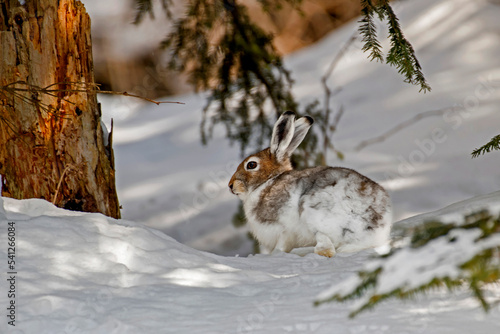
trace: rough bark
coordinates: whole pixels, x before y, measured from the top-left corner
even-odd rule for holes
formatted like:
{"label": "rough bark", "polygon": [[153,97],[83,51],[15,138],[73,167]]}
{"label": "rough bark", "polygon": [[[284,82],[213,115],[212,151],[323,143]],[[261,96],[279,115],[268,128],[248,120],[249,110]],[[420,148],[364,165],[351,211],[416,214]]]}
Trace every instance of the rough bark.
{"label": "rough bark", "polygon": [[[116,192],[112,148],[105,146],[100,119],[100,112],[95,93],[88,93],[60,91],[51,95],[34,90],[10,92],[0,89],[0,173],[2,177],[2,195],[19,199],[34,198],[43,198],[67,209],[90,212],[99,212],[115,218],[120,218],[119,204]],[[72,0],[31,0],[20,6],[19,0],[0,0],[0,87],[10,85],[9,88],[46,87],[63,90],[77,87],[66,83],[75,82],[90,85],[94,83],[90,29],[90,19],[82,3]],[[30,86],[20,83],[11,85],[15,82],[24,82]]]}

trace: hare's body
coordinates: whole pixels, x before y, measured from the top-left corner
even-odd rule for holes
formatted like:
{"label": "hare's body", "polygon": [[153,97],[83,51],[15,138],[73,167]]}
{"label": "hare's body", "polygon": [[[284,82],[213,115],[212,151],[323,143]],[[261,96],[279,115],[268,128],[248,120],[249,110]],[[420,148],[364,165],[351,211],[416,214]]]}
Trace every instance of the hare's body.
{"label": "hare's body", "polygon": [[322,234],[328,236],[337,252],[351,252],[382,245],[387,240],[391,226],[391,214],[389,197],[383,188],[373,181],[350,169],[329,167],[316,167],[299,171],[293,170],[285,172],[272,179],[251,191],[243,202],[250,229],[262,246],[269,250],[275,249],[288,252],[294,248],[317,245],[317,235]]}
{"label": "hare's body", "polygon": [[246,158],[239,167],[229,183],[232,192],[241,198],[250,229],[261,245],[267,249],[289,252],[292,248],[314,246],[316,254],[332,256],[337,252],[351,252],[382,245],[387,241],[390,232],[392,211],[389,196],[381,186],[368,178],[350,169],[335,167],[316,167],[303,170],[293,170],[290,165],[289,156],[300,143],[312,124],[312,119],[305,117],[294,122],[294,113],[288,112],[282,115],[274,127],[271,147]]}

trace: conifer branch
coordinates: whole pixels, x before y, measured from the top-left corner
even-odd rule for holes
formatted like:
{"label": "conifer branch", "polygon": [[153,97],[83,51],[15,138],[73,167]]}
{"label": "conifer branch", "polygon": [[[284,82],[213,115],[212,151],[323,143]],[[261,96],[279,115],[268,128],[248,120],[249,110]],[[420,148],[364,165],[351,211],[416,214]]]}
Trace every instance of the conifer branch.
{"label": "conifer branch", "polygon": [[[141,23],[145,15],[149,15],[151,19],[155,18],[153,9],[153,5],[152,0],[134,0],[135,5],[136,9],[136,14],[134,19],[133,24],[137,25]],[[171,14],[170,8],[172,5],[172,0],[161,0],[161,4],[164,11],[168,18],[171,18],[172,12]]]}
{"label": "conifer branch", "polygon": [[479,148],[474,150],[471,154],[472,158],[476,158],[483,154],[488,153],[494,150],[500,150],[500,135],[496,135],[498,136],[493,137],[489,142]]}
{"label": "conifer branch", "polygon": [[136,15],[133,22],[136,25],[141,23],[143,19],[146,14],[149,14],[150,18],[154,19],[154,14],[153,9],[152,0],[135,0],[136,9]]}
{"label": "conifer branch", "polygon": [[370,0],[361,0],[362,8],[362,14],[364,17],[360,21],[361,24],[359,28],[359,32],[362,37],[362,42],[364,42],[362,49],[365,52],[370,52],[369,58],[372,62],[374,60],[382,62],[384,58],[381,50],[381,46],[377,36],[377,31],[376,26],[374,20],[374,14],[376,11],[376,9]]}
{"label": "conifer branch", "polygon": [[378,14],[379,20],[386,20],[389,29],[390,49],[385,57],[386,63],[397,68],[398,72],[405,78],[405,82],[420,86],[420,91],[426,92],[431,90],[430,86],[427,82],[423,74],[421,66],[417,58],[413,47],[410,42],[406,39],[403,33],[398,19],[389,3],[389,0],[379,0],[376,5],[372,0],[361,0],[363,18],[360,22],[359,31],[363,38],[364,45],[362,51],[369,52],[369,59],[372,60],[382,61],[383,59],[380,42],[378,40],[376,26],[374,22],[374,15]]}

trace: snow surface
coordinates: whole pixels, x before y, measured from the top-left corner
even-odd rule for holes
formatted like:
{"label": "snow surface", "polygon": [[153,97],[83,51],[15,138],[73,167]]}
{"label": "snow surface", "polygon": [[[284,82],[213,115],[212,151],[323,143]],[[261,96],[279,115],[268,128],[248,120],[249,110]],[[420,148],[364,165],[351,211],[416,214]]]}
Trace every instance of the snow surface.
{"label": "snow surface", "polygon": [[[405,83],[395,69],[383,64],[368,61],[359,42],[351,46],[336,68],[329,83],[332,88],[342,88],[333,101],[336,106],[343,105],[345,112],[332,140],[347,158],[343,161],[336,160],[334,152],[329,157],[329,164],[352,168],[381,183],[389,192],[392,198],[396,220],[439,209],[452,203],[500,189],[499,152],[493,152],[477,159],[470,159],[470,152],[483,144],[499,132],[500,116],[498,109],[500,102],[500,4],[484,0],[407,0],[393,3],[406,35],[413,44],[426,76],[433,89],[429,94],[418,93],[419,88]],[[222,128],[216,129],[215,138],[204,148],[200,142],[199,127],[205,95],[170,96],[167,100],[182,101],[185,105],[165,105],[141,104],[127,97],[113,99],[106,96],[100,97],[106,124],[114,117],[114,144],[117,173],[117,185],[124,218],[143,222],[147,225],[161,230],[175,239],[192,247],[224,255],[245,255],[252,252],[252,244],[246,236],[247,229],[233,227],[230,221],[240,201],[227,188],[228,180],[241,160],[238,148],[229,146]],[[314,45],[287,57],[285,61],[296,82],[294,91],[302,105],[323,96],[320,79],[341,47],[358,27],[354,21]],[[394,126],[413,117],[418,113],[450,107],[444,116],[429,117],[381,142],[356,152],[355,147],[364,140],[380,135]]]}
{"label": "snow surface", "polygon": [[[389,301],[353,320],[347,318],[351,305],[334,303],[313,307],[313,299],[322,291],[350,276],[371,258],[373,250],[346,255],[339,254],[331,259],[312,254],[302,257],[292,254],[261,255],[245,257],[225,257],[199,251],[179,243],[161,232],[130,221],[112,219],[99,214],[80,213],[62,210],[45,201],[36,199],[19,201],[4,197],[5,214],[0,209],[0,240],[7,240],[7,221],[16,223],[16,328],[8,326],[4,314],[0,323],[0,333],[101,333],[105,334],[148,333],[353,333],[497,333],[500,325],[500,305],[496,305],[488,314],[484,313],[468,292],[462,291],[449,295],[443,291],[436,291],[414,301]],[[2,278],[0,286],[0,305],[7,305],[6,280]],[[500,286],[490,287],[489,294],[500,297]],[[6,247],[0,247],[0,258],[7,259]],[[0,264],[3,273],[7,272],[5,259]]]}

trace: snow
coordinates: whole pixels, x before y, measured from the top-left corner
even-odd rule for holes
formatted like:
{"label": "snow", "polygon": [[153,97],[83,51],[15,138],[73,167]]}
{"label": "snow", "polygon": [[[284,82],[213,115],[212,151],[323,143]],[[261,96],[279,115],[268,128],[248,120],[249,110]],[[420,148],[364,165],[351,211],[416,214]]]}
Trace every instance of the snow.
{"label": "snow", "polygon": [[452,204],[444,208],[431,212],[411,217],[398,222],[393,228],[392,233],[395,237],[400,237],[408,234],[407,231],[425,222],[436,218],[445,223],[452,222],[458,222],[462,221],[463,217],[479,211],[485,208],[488,208],[490,212],[495,213],[500,212],[500,191],[499,191],[479,196]]}
{"label": "snow", "polygon": [[[352,168],[382,184],[392,196],[395,221],[442,208],[456,202],[500,190],[499,154],[494,152],[476,159],[470,159],[470,153],[498,133],[500,94],[500,42],[498,38],[500,6],[490,1],[444,0],[394,1],[394,7],[407,37],[413,44],[426,76],[433,89],[429,94],[418,93],[419,88],[405,83],[395,69],[383,64],[368,61],[359,41],[350,46],[329,80],[329,87],[341,89],[332,102],[337,107],[344,106],[345,112],[332,139],[335,147],[344,153],[346,159],[340,162],[333,153],[329,155],[329,165]],[[204,94],[170,97],[165,99],[184,102],[185,105],[164,104],[160,106],[140,103],[128,97],[112,98],[105,96],[100,97],[106,124],[114,117],[114,145],[117,173],[117,185],[123,217],[158,229],[189,246],[223,255],[246,255],[252,252],[252,242],[246,237],[247,229],[232,227],[231,219],[240,201],[228,191],[227,183],[241,161],[238,147],[229,145],[222,127],[215,128],[214,139],[205,147],[200,143],[199,127],[203,108],[206,102]],[[291,70],[296,83],[294,91],[302,105],[318,98],[322,102],[323,94],[320,79],[341,47],[357,28],[357,22],[353,22],[314,45],[286,57],[285,64]],[[379,135],[422,112],[448,108],[444,115],[426,118],[381,142],[356,151],[359,142]]]}
{"label": "snow", "polygon": [[[329,303],[315,308],[313,302],[315,297],[334,283],[343,281],[368,262],[375,253],[368,251],[351,254],[339,254],[332,259],[310,254],[303,257],[285,253],[244,257],[225,257],[196,250],[180,243],[159,231],[134,222],[109,218],[99,214],[73,212],[60,209],[45,201],[36,199],[20,201],[4,197],[5,211],[0,211],[0,241],[7,238],[7,222],[14,222],[16,231],[16,328],[8,326],[3,314],[0,329],[2,333],[205,333],[418,333],[448,333],[497,332],[500,321],[500,304],[495,305],[489,313],[484,313],[468,292],[460,290],[450,295],[442,291],[436,291],[410,302],[388,301],[377,308],[352,320],[347,317],[352,304]],[[0,286],[0,305],[7,305],[6,286],[4,278]],[[500,289],[499,285],[489,287],[488,294],[499,297]],[[6,247],[0,247],[0,258],[7,259]],[[4,260],[1,271],[7,272]]]}
{"label": "snow", "polygon": [[[199,127],[205,96],[201,94],[167,98],[186,103],[162,105],[142,104],[127,98],[100,97],[105,124],[114,118],[113,138],[118,189],[124,220],[114,220],[103,215],[63,211],[42,200],[0,200],[0,253],[2,273],[7,274],[7,222],[14,222],[16,227],[17,313],[16,328],[11,328],[6,321],[7,289],[5,277],[0,282],[1,333],[389,333],[498,333],[500,318],[499,303],[486,315],[469,292],[460,289],[452,294],[438,290],[408,302],[390,300],[351,321],[347,317],[353,305],[331,303],[314,308],[313,303],[317,295],[342,282],[342,290],[353,286],[352,275],[369,263],[375,253],[371,250],[350,254],[339,254],[330,260],[311,253],[301,257],[295,254],[249,255],[253,250],[245,229],[232,227],[231,219],[239,200],[227,190],[227,182],[241,160],[238,148],[229,146],[222,128],[216,128],[213,139],[206,148],[200,144]],[[393,3],[404,31],[414,46],[433,91],[426,94],[418,93],[418,88],[404,83],[394,68],[368,61],[356,42],[335,69],[329,85],[341,88],[334,101],[337,106],[343,105],[345,113],[332,140],[347,158],[340,162],[331,155],[328,163],[353,168],[379,182],[391,193],[396,220],[409,218],[395,224],[394,235],[400,236],[409,228],[434,217],[452,220],[464,213],[486,206],[495,209],[499,204],[500,175],[498,151],[470,160],[470,152],[498,133],[500,93],[500,42],[498,38],[500,7],[497,2],[482,0],[409,0]],[[336,53],[357,27],[353,22],[314,45],[285,58],[285,62],[296,80],[295,91],[302,104],[323,97],[320,80]],[[358,152],[354,149],[360,142],[378,135],[422,111],[450,108],[443,116],[428,118],[383,141]],[[500,287],[487,286],[489,296],[499,297]],[[139,44],[143,45],[152,39],[144,37]],[[427,213],[447,206],[444,210]]]}

